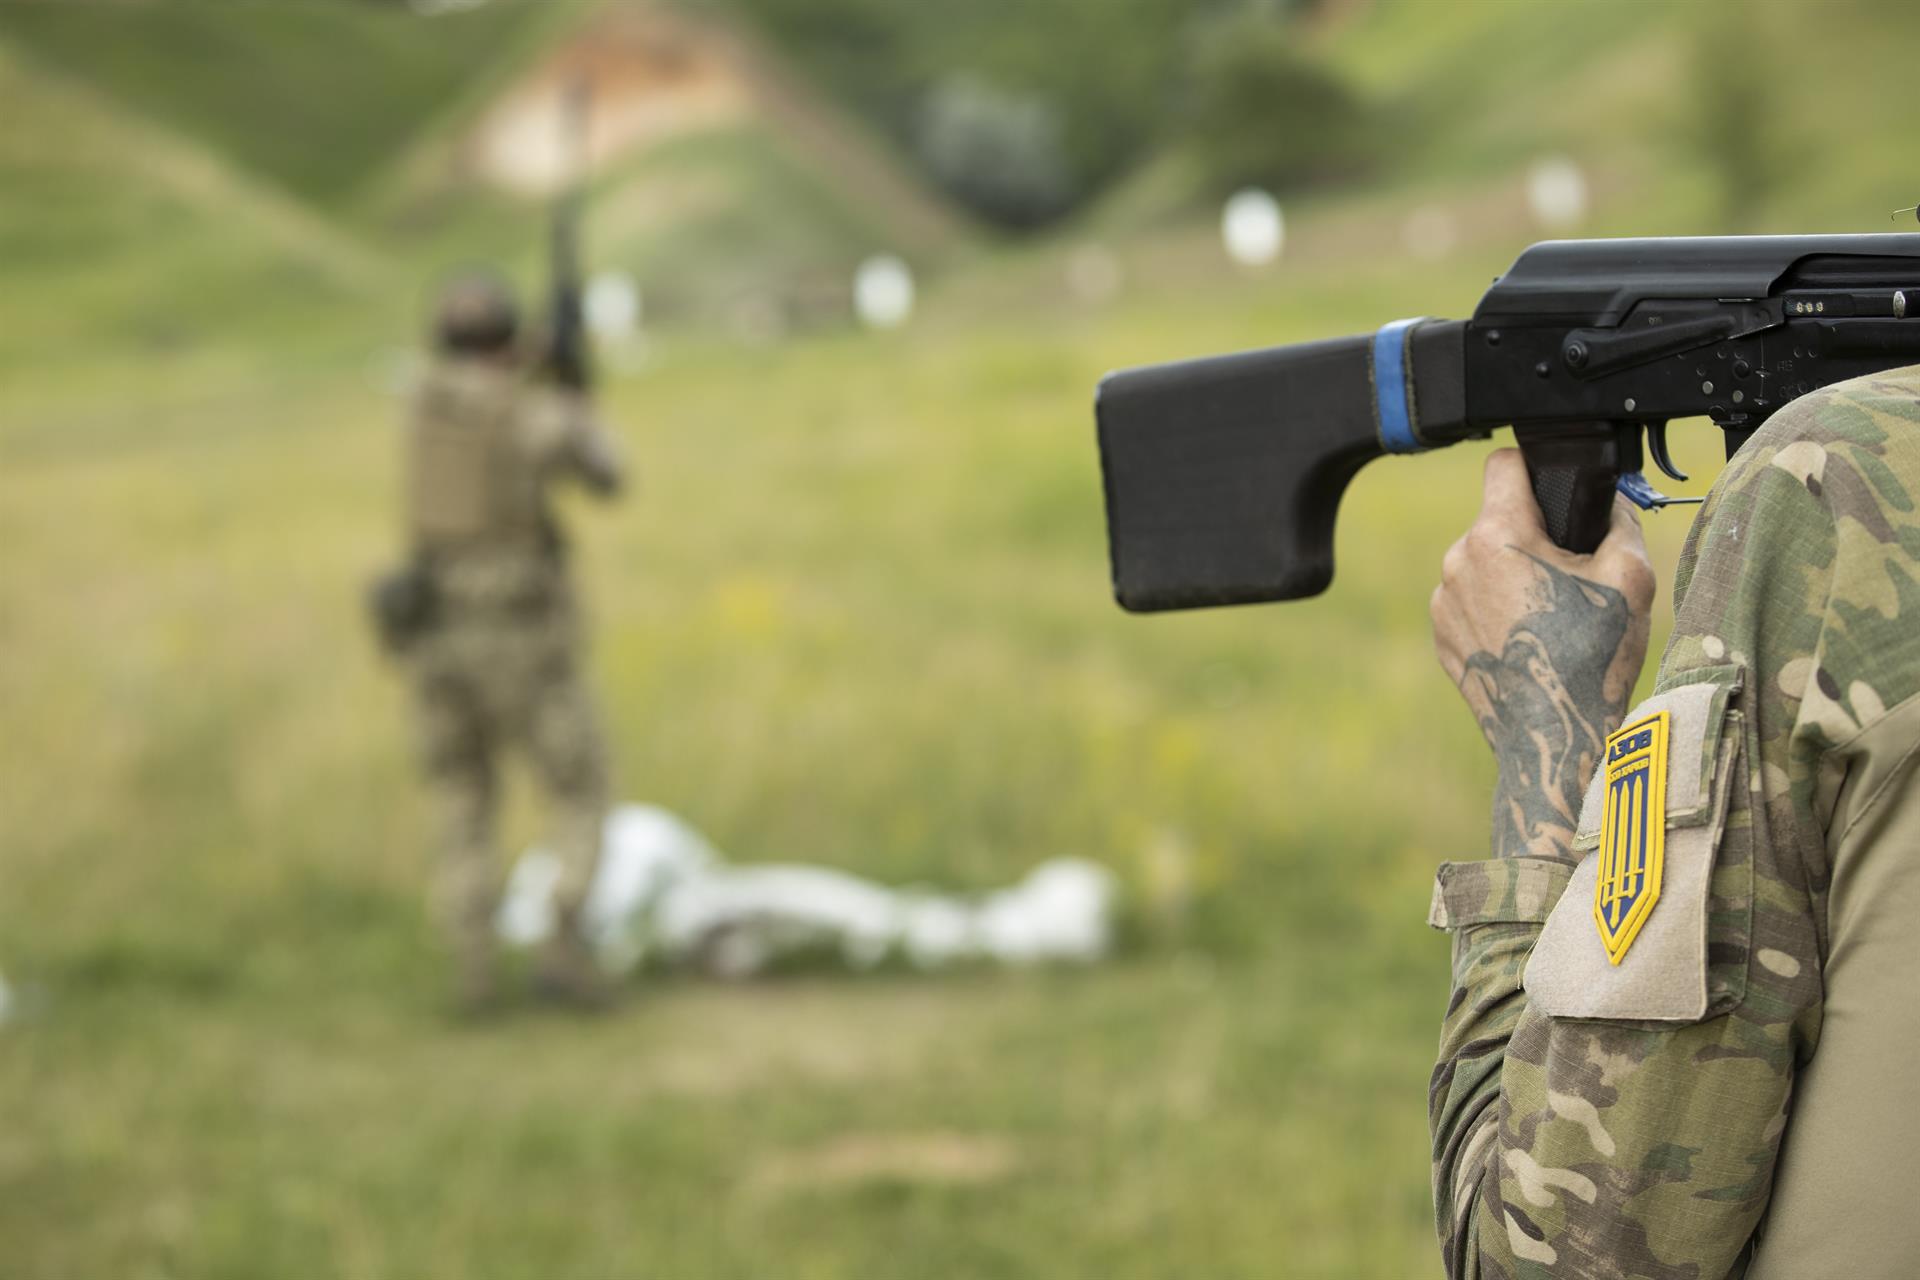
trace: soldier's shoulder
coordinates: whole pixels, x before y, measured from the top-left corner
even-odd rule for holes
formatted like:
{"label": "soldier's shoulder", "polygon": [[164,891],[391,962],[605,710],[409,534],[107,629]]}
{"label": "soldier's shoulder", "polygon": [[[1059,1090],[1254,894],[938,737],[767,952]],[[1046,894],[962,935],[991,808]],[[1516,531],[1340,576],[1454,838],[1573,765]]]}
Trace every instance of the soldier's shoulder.
{"label": "soldier's shoulder", "polygon": [[1920,424],[1920,366],[1911,366],[1839,382],[1799,397],[1777,411],[1752,439],[1759,446],[1784,445],[1801,440],[1882,451],[1911,439]]}
{"label": "soldier's shoulder", "polygon": [[1681,610],[1667,660],[1677,671],[1718,661],[1717,653],[1741,651],[1756,656],[1761,631],[1774,638],[1769,655],[1797,683],[1819,647],[1824,668],[1842,690],[1858,679],[1884,689],[1885,699],[1906,695],[1920,676],[1920,657],[1907,622],[1920,607],[1920,371],[1919,366],[1843,382],[1799,398],[1779,411],[1740,449],[1718,482],[1696,529],[1676,582]]}
{"label": "soldier's shoulder", "polygon": [[[1719,486],[1729,495],[1743,492],[1774,499],[1763,503],[1776,516],[1786,516],[1786,508],[1800,508],[1798,516],[1864,522],[1888,542],[1898,541],[1904,526],[1920,527],[1915,511],[1920,492],[1920,365],[1841,382],[1800,397],[1774,414],[1739,451]],[[1791,489],[1805,490],[1798,501],[1784,500]]]}
{"label": "soldier's shoulder", "polygon": [[1709,659],[1723,647],[1747,649],[1769,637],[1766,668],[1756,673],[1764,694],[1782,691],[1800,720],[1816,722],[1833,742],[1844,739],[1920,689],[1920,638],[1910,621],[1920,609],[1920,367],[1843,382],[1801,398],[1775,415],[1735,456],[1699,532],[1699,560],[1710,572],[1694,577],[1669,655],[1680,667]]}

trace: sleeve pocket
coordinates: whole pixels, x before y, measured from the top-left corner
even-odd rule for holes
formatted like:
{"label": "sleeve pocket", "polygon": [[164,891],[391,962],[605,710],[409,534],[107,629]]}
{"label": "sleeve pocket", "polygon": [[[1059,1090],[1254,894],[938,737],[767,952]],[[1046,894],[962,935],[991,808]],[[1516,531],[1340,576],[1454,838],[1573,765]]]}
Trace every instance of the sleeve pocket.
{"label": "sleeve pocket", "polygon": [[1563,892],[1572,869],[1567,862],[1547,858],[1517,857],[1442,864],[1436,876],[1427,923],[1437,929],[1453,931],[1494,923],[1538,923],[1545,920]]}
{"label": "sleeve pocket", "polygon": [[[1698,672],[1694,681],[1651,697],[1626,718],[1629,725],[1664,710],[1669,713],[1665,787],[1664,848],[1658,892],[1638,931],[1615,964],[1601,936],[1598,892],[1605,767],[1600,768],[1586,798],[1573,847],[1583,857],[1546,922],[1527,965],[1523,981],[1531,1006],[1550,1017],[1673,1024],[1698,1022],[1734,1007],[1742,996],[1745,982],[1710,981],[1709,934],[1750,927],[1748,911],[1751,903],[1751,859],[1715,870],[1743,753],[1744,719],[1733,703],[1741,687],[1742,671],[1731,667]],[[1743,870],[1747,876],[1744,893],[1737,883]]]}

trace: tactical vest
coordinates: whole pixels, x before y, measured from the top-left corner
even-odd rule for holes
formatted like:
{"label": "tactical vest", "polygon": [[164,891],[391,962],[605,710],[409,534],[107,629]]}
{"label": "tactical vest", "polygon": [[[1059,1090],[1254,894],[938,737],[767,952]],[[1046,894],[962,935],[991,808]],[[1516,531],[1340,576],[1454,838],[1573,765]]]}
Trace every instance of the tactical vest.
{"label": "tactical vest", "polygon": [[521,442],[518,382],[512,373],[471,361],[443,364],[431,372],[416,398],[409,438],[406,524],[415,549],[430,555],[482,549],[537,548],[549,535],[538,459],[527,455]]}

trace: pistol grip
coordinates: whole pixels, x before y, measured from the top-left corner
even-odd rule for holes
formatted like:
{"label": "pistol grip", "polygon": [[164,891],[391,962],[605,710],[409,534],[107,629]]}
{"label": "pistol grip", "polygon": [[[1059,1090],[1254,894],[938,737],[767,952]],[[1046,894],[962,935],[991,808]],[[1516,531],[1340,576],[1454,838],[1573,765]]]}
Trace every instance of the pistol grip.
{"label": "pistol grip", "polygon": [[1516,434],[1550,538],[1559,547],[1582,555],[1594,551],[1608,534],[1617,483],[1623,474],[1641,469],[1639,424],[1610,422],[1560,426],[1516,428]]}

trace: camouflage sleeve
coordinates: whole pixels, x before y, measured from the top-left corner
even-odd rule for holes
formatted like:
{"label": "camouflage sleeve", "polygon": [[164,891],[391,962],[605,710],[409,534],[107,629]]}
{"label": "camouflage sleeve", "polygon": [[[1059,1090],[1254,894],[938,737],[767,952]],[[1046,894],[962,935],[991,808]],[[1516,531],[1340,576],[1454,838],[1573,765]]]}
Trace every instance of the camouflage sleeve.
{"label": "camouflage sleeve", "polygon": [[530,394],[522,421],[527,447],[548,467],[578,479],[594,492],[608,496],[619,492],[625,482],[625,468],[615,438],[594,411],[590,400],[581,393],[553,388],[540,388]]}
{"label": "camouflage sleeve", "polygon": [[[1731,885],[1713,884],[1707,906],[1707,1017],[1689,1024],[1648,1018],[1554,1016],[1522,984],[1551,910],[1566,901],[1575,926],[1591,936],[1591,884],[1570,890],[1572,866],[1529,858],[1536,865],[1462,864],[1449,869],[1441,896],[1454,899],[1435,918],[1454,932],[1454,986],[1430,1093],[1437,1220],[1449,1277],[1649,1277],[1655,1280],[1691,1280],[1735,1274],[1765,1205],[1795,1059],[1791,1007],[1764,984],[1741,995],[1746,958],[1734,920],[1753,900]],[[1730,823],[1717,852],[1722,865],[1751,865],[1751,825]],[[1665,1012],[1627,1003],[1624,1013]]]}
{"label": "camouflage sleeve", "polygon": [[[1430,919],[1452,933],[1453,986],[1429,1097],[1437,1223],[1449,1277],[1646,1277],[1697,1280],[1742,1274],[1767,1204],[1795,1077],[1816,1049],[1822,1014],[1827,819],[1842,781],[1837,749],[1920,683],[1901,624],[1920,606],[1920,584],[1907,570],[1920,555],[1920,523],[1907,479],[1920,476],[1920,375],[1851,384],[1799,400],[1757,433],[1723,475],[1691,533],[1676,581],[1677,616],[1652,703],[1707,688],[1724,733],[1706,738],[1704,768],[1725,783],[1700,883],[1704,943],[1690,972],[1642,968],[1648,979],[1591,971],[1625,991],[1611,1007],[1539,980],[1557,934],[1593,936],[1593,875],[1584,863],[1514,857],[1442,867]],[[1646,928],[1674,926],[1679,899],[1657,903]],[[1674,1014],[1680,980],[1699,982],[1699,1002]],[[1669,831],[1670,865],[1684,833]]]}

